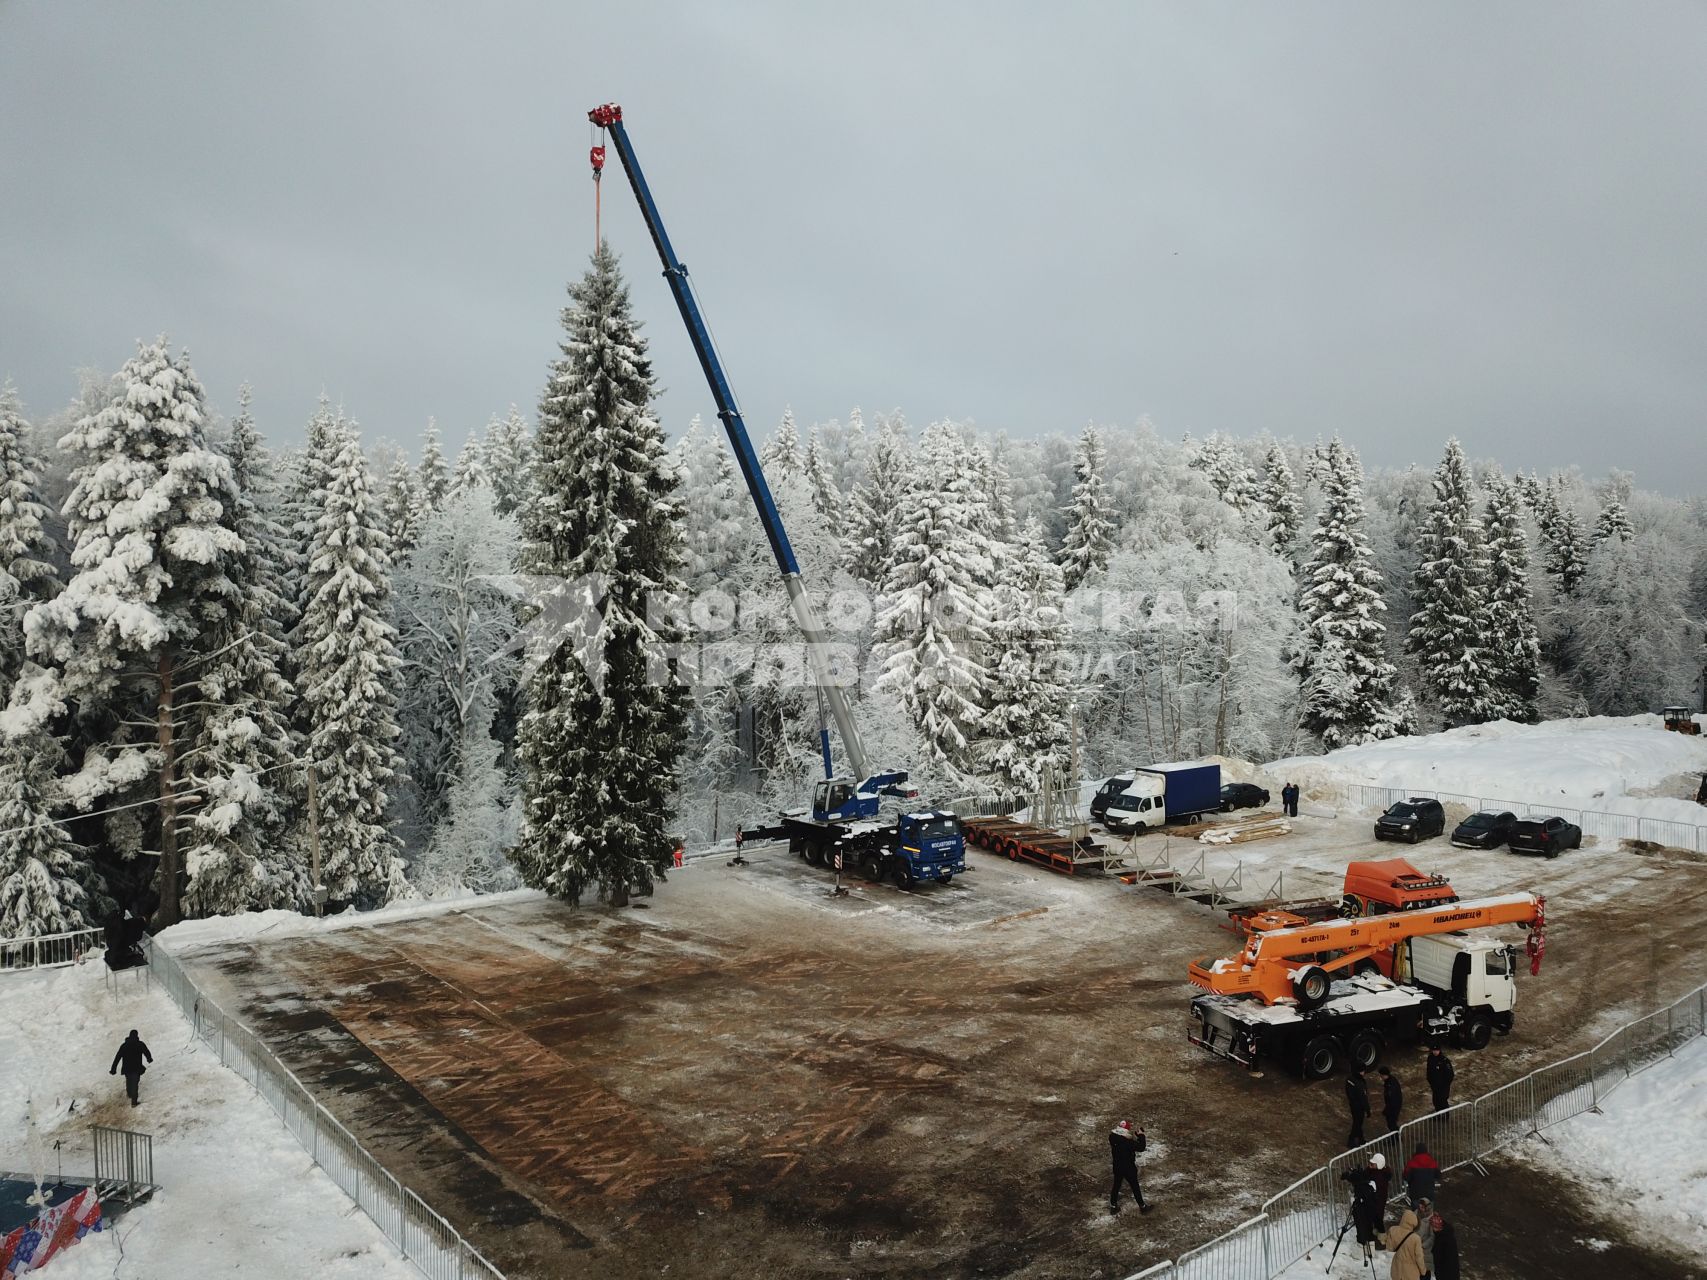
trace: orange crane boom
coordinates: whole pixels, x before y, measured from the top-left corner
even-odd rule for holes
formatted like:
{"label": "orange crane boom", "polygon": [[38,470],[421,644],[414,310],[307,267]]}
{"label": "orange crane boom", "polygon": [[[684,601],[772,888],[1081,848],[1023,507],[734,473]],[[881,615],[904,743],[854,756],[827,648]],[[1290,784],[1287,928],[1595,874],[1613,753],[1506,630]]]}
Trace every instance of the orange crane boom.
{"label": "orange crane boom", "polygon": [[1295,999],[1301,1008],[1314,1008],[1327,998],[1334,974],[1354,972],[1378,953],[1409,938],[1515,923],[1531,929],[1530,954],[1539,961],[1545,921],[1545,898],[1538,895],[1523,893],[1454,903],[1435,910],[1415,910],[1315,923],[1285,911],[1263,912],[1248,919],[1251,934],[1240,954],[1212,962],[1192,962],[1189,973],[1191,983],[1217,995],[1256,995],[1267,1005]]}

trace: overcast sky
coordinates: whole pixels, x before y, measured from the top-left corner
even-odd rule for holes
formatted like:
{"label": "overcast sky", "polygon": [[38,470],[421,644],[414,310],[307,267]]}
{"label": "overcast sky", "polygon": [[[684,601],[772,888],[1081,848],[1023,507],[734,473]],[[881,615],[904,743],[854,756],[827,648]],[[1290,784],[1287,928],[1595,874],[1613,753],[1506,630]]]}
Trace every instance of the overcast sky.
{"label": "overcast sky", "polygon": [[[515,401],[531,414],[556,342],[565,281],[584,270],[593,239],[587,108],[617,100],[757,435],[790,403],[802,422],[898,407],[915,423],[952,416],[1021,435],[1151,419],[1163,433],[1342,433],[1373,463],[1434,462],[1447,434],[1509,466],[1630,467],[1644,487],[1707,491],[1707,8],[1699,3],[1132,4],[1052,3],[484,3],[0,0],[0,365],[39,416],[70,398],[78,366],[117,368],[138,338],[168,332],[227,413],[246,379],[264,432],[296,441],[323,388],[374,436],[415,446],[430,414],[454,441]],[[711,404],[613,152],[604,231],[625,262],[664,390],[659,412],[673,434]]]}

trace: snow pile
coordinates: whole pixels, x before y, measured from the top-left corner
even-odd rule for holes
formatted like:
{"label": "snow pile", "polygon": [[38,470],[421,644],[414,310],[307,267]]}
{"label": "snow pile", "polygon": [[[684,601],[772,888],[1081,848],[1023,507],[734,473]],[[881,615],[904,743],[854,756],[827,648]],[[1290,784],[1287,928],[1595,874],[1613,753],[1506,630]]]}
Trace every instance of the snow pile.
{"label": "snow pile", "polygon": [[1538,805],[1621,813],[1695,824],[1707,823],[1707,810],[1689,799],[1643,795],[1670,786],[1674,797],[1680,792],[1675,779],[1707,771],[1707,736],[1693,737],[1665,731],[1658,715],[1595,717],[1526,725],[1502,720],[1421,736],[1397,738],[1342,749],[1317,757],[1294,757],[1273,762],[1264,769],[1269,777],[1297,781],[1308,793],[1339,793],[1348,784],[1426,791],[1438,791]]}
{"label": "snow pile", "polygon": [[[121,974],[118,995],[108,991],[101,966],[87,965],[0,978],[8,1022],[30,1033],[7,1035],[0,1044],[0,1168],[30,1169],[27,1108],[32,1098],[46,1149],[60,1138],[66,1175],[93,1173],[91,1125],[100,1124],[152,1133],[157,1192],[151,1201],[124,1215],[111,1230],[88,1237],[41,1270],[44,1280],[108,1280],[112,1277],[264,1276],[271,1280],[418,1280],[418,1273],[313,1162],[260,1097],[192,1036],[188,1025],[161,988],[144,989],[142,970]],[[131,1028],[137,1028],[155,1059],[141,1083],[141,1106],[131,1108],[121,1079],[107,1074],[114,1052]]]}
{"label": "snow pile", "polygon": [[333,916],[318,918],[287,910],[271,910],[185,921],[156,934],[155,942],[173,952],[208,944],[264,936],[271,938],[303,935],[435,916],[477,905],[483,908],[502,903],[544,899],[543,892],[523,889],[494,894],[463,893],[429,900],[408,900],[370,911],[347,910]]}

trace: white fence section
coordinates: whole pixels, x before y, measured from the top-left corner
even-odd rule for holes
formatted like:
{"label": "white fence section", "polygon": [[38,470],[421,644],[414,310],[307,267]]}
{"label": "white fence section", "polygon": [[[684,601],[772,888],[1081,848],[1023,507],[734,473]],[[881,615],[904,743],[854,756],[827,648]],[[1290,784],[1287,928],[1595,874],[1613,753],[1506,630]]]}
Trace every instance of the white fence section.
{"label": "white fence section", "polygon": [[1630,839],[1707,854],[1707,824],[1697,824],[1603,811],[1586,810],[1498,798],[1437,791],[1425,788],[1408,789],[1346,784],[1342,787],[1352,807],[1385,807],[1412,797],[1437,799],[1443,803],[1459,804],[1475,810],[1515,813],[1519,818],[1557,816],[1581,827],[1584,836],[1611,840]]}
{"label": "white fence section", "polygon": [[147,946],[149,964],[203,1042],[219,1055],[221,1062],[252,1084],[311,1156],[429,1280],[506,1280],[502,1273],[474,1249],[450,1224],[401,1183],[334,1118],[250,1030],[202,994],[173,955],[150,940]]}
{"label": "white fence section", "polygon": [[[1378,1150],[1395,1170],[1418,1141],[1426,1143],[1444,1171],[1464,1167],[1562,1121],[1591,1110],[1634,1073],[1670,1055],[1692,1038],[1707,1034],[1707,984],[1668,1006],[1619,1028],[1590,1050],[1540,1069],[1472,1101],[1415,1119],[1389,1134],[1335,1158],[1265,1202],[1262,1213],[1204,1245],[1132,1275],[1129,1280],[1270,1280],[1338,1233],[1347,1218],[1349,1197],[1339,1173],[1362,1166]],[[1403,1187],[1394,1179],[1395,1194]]]}
{"label": "white fence section", "polygon": [[37,937],[0,940],[0,971],[24,970],[73,964],[82,956],[103,947],[104,930],[92,928],[71,932]]}

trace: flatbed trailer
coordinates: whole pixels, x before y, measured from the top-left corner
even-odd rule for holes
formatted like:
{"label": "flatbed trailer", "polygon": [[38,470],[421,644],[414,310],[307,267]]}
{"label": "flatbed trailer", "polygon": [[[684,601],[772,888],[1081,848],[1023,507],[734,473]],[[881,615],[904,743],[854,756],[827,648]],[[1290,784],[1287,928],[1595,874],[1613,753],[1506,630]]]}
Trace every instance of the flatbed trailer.
{"label": "flatbed trailer", "polygon": [[1014,861],[1025,860],[1063,874],[1101,874],[1120,861],[1119,856],[1105,851],[1088,834],[1076,839],[1055,830],[1016,821],[1007,817],[963,818],[962,828],[969,843]]}

